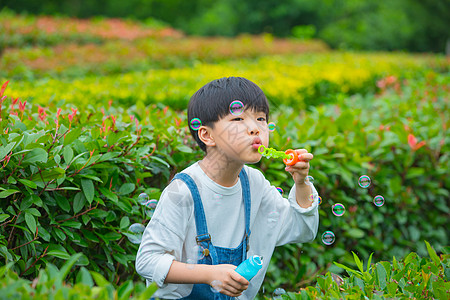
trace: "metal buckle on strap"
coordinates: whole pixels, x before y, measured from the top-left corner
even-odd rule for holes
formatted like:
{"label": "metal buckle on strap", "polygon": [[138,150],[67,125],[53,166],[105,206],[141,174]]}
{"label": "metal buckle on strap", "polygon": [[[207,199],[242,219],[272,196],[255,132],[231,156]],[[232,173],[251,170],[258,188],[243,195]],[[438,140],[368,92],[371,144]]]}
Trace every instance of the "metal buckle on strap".
{"label": "metal buckle on strap", "polygon": [[[196,241],[198,245],[200,242],[205,241],[211,240],[211,237],[209,233],[208,234],[204,234],[196,236]],[[199,238],[207,235],[208,236],[207,238],[200,240]]]}
{"label": "metal buckle on strap", "polygon": [[249,250],[249,236],[246,232],[244,236],[244,237],[246,244],[246,252],[250,251]]}

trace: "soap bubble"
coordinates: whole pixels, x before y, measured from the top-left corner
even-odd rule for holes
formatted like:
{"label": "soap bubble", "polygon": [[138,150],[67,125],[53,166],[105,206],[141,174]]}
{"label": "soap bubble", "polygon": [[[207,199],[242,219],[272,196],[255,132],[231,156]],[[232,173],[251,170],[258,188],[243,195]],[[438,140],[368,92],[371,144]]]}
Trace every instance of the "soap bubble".
{"label": "soap bubble", "polygon": [[322,242],[326,245],[330,245],[334,243],[335,239],[335,234],[331,231],[325,231],[322,235]]}
{"label": "soap bubble", "polygon": [[158,201],[159,200],[154,199],[150,199],[150,197],[145,193],[141,193],[138,197],[138,202],[143,206],[144,206],[149,209],[145,211],[148,217],[152,217],[154,212],[155,207],[156,208]]}
{"label": "soap bubble", "polygon": [[130,226],[128,230],[130,232],[127,236],[131,243],[136,244],[140,244],[142,240],[142,236],[145,229],[145,226],[139,223],[135,223],[131,225]]}
{"label": "soap bubble", "polygon": [[344,205],[340,203],[337,203],[332,206],[332,213],[336,216],[340,217],[341,216],[345,213],[345,209]]}
{"label": "soap bubble", "polygon": [[279,219],[279,213],[275,211],[273,211],[268,214],[268,223],[269,227],[273,228],[275,226]]}
{"label": "soap bubble", "polygon": [[187,259],[186,266],[187,269],[192,269],[190,270],[194,269],[195,265],[197,262],[196,260],[192,259]]}
{"label": "soap bubble", "polygon": [[242,102],[238,100],[234,100],[236,101],[231,102],[230,106],[229,107],[231,115],[238,116],[242,114],[244,110],[244,106]]}
{"label": "soap bubble", "polygon": [[273,299],[282,299],[282,295],[286,294],[286,291],[282,288],[277,288],[273,293]]}
{"label": "soap bubble", "polygon": [[322,199],[319,195],[318,197],[318,205],[321,205],[322,201]]}
{"label": "soap bubble", "polygon": [[140,204],[144,204],[142,203],[145,202],[149,200],[150,198],[146,193],[142,193],[141,194],[140,193],[138,197],[138,201]]}
{"label": "soap bubble", "polygon": [[195,245],[192,250],[194,255],[197,259],[198,260],[200,260],[204,258],[206,254],[209,254],[209,249],[205,249],[203,246],[199,245]]}
{"label": "soap bubble", "polygon": [[211,291],[214,293],[219,293],[222,289],[222,282],[218,280],[213,280],[211,283]]}
{"label": "soap bubble", "polygon": [[314,194],[310,194],[310,200],[313,201],[314,201]]}
{"label": "soap bubble", "polygon": [[377,195],[376,197],[375,195],[373,202],[375,206],[380,207],[384,205],[384,201],[385,201],[383,196],[379,195]]}
{"label": "soap bubble", "polygon": [[305,182],[306,183],[311,182],[309,183],[314,183],[314,178],[312,176],[308,175],[307,177],[306,175]]}
{"label": "soap bubble", "polygon": [[202,123],[200,119],[198,118],[193,118],[190,122],[190,126],[192,130],[198,130],[202,125]]}
{"label": "soap bubble", "polygon": [[283,195],[283,189],[280,187],[278,187],[276,188],[281,195]]}
{"label": "soap bubble", "polygon": [[363,188],[367,188],[369,187],[371,182],[370,177],[366,175],[362,175],[361,177],[360,175],[358,182],[359,186]]}
{"label": "soap bubble", "polygon": [[269,124],[268,122],[268,127],[269,131],[273,132],[273,130],[274,132],[276,128],[276,124],[274,122],[270,122]]}

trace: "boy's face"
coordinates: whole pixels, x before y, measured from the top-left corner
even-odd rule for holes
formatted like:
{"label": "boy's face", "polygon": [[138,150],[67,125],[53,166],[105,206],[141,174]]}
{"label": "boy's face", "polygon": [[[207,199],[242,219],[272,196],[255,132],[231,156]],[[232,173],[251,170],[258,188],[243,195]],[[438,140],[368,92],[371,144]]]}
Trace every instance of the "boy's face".
{"label": "boy's face", "polygon": [[265,113],[252,110],[246,110],[241,114],[236,116],[231,113],[214,123],[214,128],[210,131],[213,139],[218,150],[230,160],[245,163],[256,163],[261,159],[261,155],[258,151],[258,148],[261,144],[268,148],[269,138],[269,131]]}

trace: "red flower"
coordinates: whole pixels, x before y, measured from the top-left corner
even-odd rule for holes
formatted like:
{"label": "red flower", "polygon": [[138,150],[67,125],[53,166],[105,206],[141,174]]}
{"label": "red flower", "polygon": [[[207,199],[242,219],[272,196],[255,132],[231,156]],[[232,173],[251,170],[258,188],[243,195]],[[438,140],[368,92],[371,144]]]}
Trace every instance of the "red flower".
{"label": "red flower", "polygon": [[413,134],[409,134],[408,137],[408,143],[410,147],[413,151],[415,151],[419,149],[427,143],[424,141],[420,141],[422,142],[417,143],[417,139],[416,138]]}

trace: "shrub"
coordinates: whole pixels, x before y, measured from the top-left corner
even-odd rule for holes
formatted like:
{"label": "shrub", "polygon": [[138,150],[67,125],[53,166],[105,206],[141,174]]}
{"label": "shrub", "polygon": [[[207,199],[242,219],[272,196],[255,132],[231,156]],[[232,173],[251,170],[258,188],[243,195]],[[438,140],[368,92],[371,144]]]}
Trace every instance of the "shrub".
{"label": "shrub", "polygon": [[[145,191],[151,198],[160,198],[160,188],[165,186],[172,172],[176,172],[179,161],[189,163],[193,157],[192,150],[183,143],[188,130],[178,129],[167,123],[167,119],[159,121],[164,114],[173,115],[165,110],[145,108],[126,113],[112,107],[105,110],[88,109],[80,111],[68,105],[62,109],[36,108],[19,101],[17,110],[15,100],[3,100],[2,96],[0,136],[1,143],[0,152],[0,199],[0,254],[7,262],[16,262],[11,268],[22,277],[35,279],[40,269],[51,263],[59,266],[73,254],[82,253],[75,265],[84,266],[103,275],[108,281],[118,283],[126,278],[135,279],[134,262],[137,245],[128,241],[128,227],[134,223],[146,224],[149,218],[147,210],[138,202],[137,195]],[[1,92],[7,87],[5,83]]]}
{"label": "shrub", "polygon": [[392,262],[382,261],[375,264],[371,264],[372,254],[368,260],[366,266],[354,252],[353,257],[358,269],[353,269],[338,263],[334,263],[339,267],[345,269],[350,277],[343,278],[329,272],[324,276],[317,276],[317,283],[315,287],[310,286],[303,289],[298,293],[289,293],[281,297],[285,299],[388,299],[448,299],[450,292],[450,256],[449,247],[445,248],[446,253],[439,257],[429,243],[425,241],[429,256],[422,258],[414,252],[409,253],[403,260],[397,261],[394,256]]}
{"label": "shrub", "polygon": [[[31,281],[22,278],[16,273],[11,270],[12,262],[0,268],[0,288],[2,295],[5,299],[106,299],[119,299],[123,300],[127,299],[146,300],[150,298],[157,288],[155,284],[145,288],[143,283],[134,284],[130,279],[121,284],[117,289],[102,276],[98,273],[93,271],[89,271],[82,266],[73,284],[64,281],[72,270],[73,266],[82,255],[79,253],[70,257],[59,270],[55,265],[49,264],[44,268],[40,269],[38,277]],[[94,280],[97,285],[94,287]]]}

